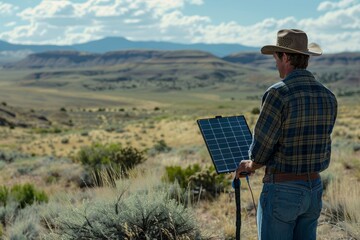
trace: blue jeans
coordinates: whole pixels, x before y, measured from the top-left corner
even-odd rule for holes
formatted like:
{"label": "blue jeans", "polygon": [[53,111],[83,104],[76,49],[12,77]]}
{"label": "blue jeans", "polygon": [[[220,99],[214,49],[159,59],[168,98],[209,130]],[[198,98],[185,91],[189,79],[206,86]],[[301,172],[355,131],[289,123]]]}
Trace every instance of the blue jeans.
{"label": "blue jeans", "polygon": [[316,236],[317,223],[322,207],[322,195],[323,189],[321,179],[317,179],[309,182],[305,181],[297,181],[273,183],[264,183],[261,195],[259,200],[257,216],[258,234],[259,240],[315,240]]}

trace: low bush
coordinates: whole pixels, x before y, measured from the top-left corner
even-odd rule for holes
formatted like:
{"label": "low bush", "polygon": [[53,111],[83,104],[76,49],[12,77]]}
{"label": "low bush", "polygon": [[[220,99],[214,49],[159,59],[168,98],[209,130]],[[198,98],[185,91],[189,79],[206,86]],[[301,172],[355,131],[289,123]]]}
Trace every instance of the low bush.
{"label": "low bush", "polygon": [[33,210],[40,205],[34,205],[34,203],[41,203],[48,202],[48,196],[42,191],[36,190],[34,186],[30,184],[25,184],[23,185],[14,185],[13,187],[9,188],[5,186],[0,186],[0,233],[0,239],[3,239],[1,235],[9,237],[5,239],[39,239],[40,220],[36,221],[32,218],[37,216],[37,210]]}
{"label": "low bush", "polygon": [[1,151],[0,149],[0,161],[4,161],[6,163],[10,163],[16,160],[16,159],[23,158],[27,158],[31,157],[27,154],[21,153],[22,152],[12,151]]}
{"label": "low bush", "polygon": [[153,147],[156,152],[169,152],[171,149],[164,140],[159,140]]}
{"label": "low bush", "polygon": [[6,234],[8,239],[15,240],[20,239],[33,240],[44,239],[40,236],[44,234],[44,230],[41,224],[40,215],[39,217],[38,211],[41,209],[30,207],[32,208],[27,208],[22,210],[18,212],[16,218],[14,219],[12,224],[7,226],[6,230]]}
{"label": "low bush", "polygon": [[141,191],[133,193],[127,197],[122,193],[118,199],[100,200],[94,201],[80,208],[72,209],[65,209],[57,219],[48,219],[57,225],[54,239],[62,238],[60,239],[123,239],[128,240],[157,239],[169,240],[194,239],[201,239],[200,233],[190,209],[185,208],[174,200],[169,198],[167,193],[157,190],[150,193],[145,191]]}
{"label": "low bush", "polygon": [[260,113],[260,109],[257,107],[256,107],[252,109],[251,113],[255,115],[256,115]]}
{"label": "low bush", "polygon": [[[155,156],[157,154],[162,153],[166,153],[170,151],[171,151],[172,148],[169,146],[167,144],[164,140],[159,140],[154,144],[152,148],[149,149],[148,154],[151,156]],[[149,128],[153,128],[153,125],[150,125]]]}
{"label": "low bush", "polygon": [[35,133],[40,134],[57,134],[63,132],[61,131],[63,130],[58,127],[54,127],[50,128],[34,128],[31,130]]}
{"label": "low bush", "polygon": [[217,174],[213,166],[207,167],[203,169],[197,164],[195,164],[184,169],[179,166],[174,166],[166,167],[166,175],[162,178],[171,182],[177,181],[181,187],[190,190],[194,196],[202,198],[209,199],[213,198],[219,195],[219,193],[224,192],[226,188],[230,186],[230,181],[226,178],[224,174]]}
{"label": "low bush", "polygon": [[25,184],[23,185],[15,185],[10,189],[9,189],[5,186],[0,186],[0,206],[5,206],[10,202],[15,202],[21,208],[23,208],[28,205],[31,205],[36,202],[40,203],[43,202],[48,202],[48,197],[45,193],[45,192],[37,190],[32,184]]}
{"label": "low bush", "polygon": [[9,195],[9,189],[5,186],[0,186],[0,206],[5,206]]}
{"label": "low bush", "polygon": [[0,207],[0,228],[2,228],[2,235],[0,232],[0,239],[16,240],[19,239],[33,240],[42,239],[47,239],[42,237],[48,235],[46,227],[43,226],[42,218],[40,217],[42,211],[46,211],[46,207],[43,205],[32,205],[27,207],[23,209],[19,209],[17,205],[12,203],[5,207]]}
{"label": "low bush", "polygon": [[166,179],[171,182],[177,181],[182,188],[187,188],[188,186],[190,177],[192,177],[196,173],[201,171],[201,169],[199,165],[198,164],[194,164],[194,165],[188,167],[184,169],[180,166],[170,166],[166,167],[166,176],[162,179]]}
{"label": "low bush", "polygon": [[94,173],[94,180],[96,185],[103,186],[104,184],[104,177],[109,181],[111,185],[115,185],[115,180],[122,176],[128,176],[128,170],[133,168],[137,165],[145,161],[144,152],[140,151],[135,148],[131,147],[127,147],[123,148],[118,144],[102,144],[96,143],[89,146],[83,147],[78,153],[74,159],[84,165],[86,168]]}

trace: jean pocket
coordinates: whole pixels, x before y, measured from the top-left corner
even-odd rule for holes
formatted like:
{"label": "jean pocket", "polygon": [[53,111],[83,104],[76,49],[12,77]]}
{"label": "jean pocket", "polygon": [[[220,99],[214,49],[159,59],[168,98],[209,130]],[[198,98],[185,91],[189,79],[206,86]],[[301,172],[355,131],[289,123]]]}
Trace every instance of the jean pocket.
{"label": "jean pocket", "polygon": [[291,187],[284,187],[280,186],[275,189],[273,201],[273,216],[278,220],[284,222],[290,222],[295,221],[300,213],[304,195],[303,191],[299,189],[289,188]]}

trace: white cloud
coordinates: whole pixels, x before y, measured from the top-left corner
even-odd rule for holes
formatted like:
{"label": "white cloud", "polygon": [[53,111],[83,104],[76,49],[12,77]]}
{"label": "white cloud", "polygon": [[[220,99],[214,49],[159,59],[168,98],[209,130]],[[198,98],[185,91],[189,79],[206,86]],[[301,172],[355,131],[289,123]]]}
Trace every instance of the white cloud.
{"label": "white cloud", "polygon": [[23,39],[25,39],[32,36],[36,31],[37,30],[41,30],[38,28],[38,24],[30,24],[32,25],[21,26],[17,26],[11,31],[2,33],[1,36],[3,38],[11,38],[20,39],[20,41]]}
{"label": "white cloud", "polygon": [[348,4],[345,8],[345,4],[341,5],[339,3],[336,8],[315,19],[306,19],[299,21],[299,27],[304,29],[312,36],[311,40],[320,44],[325,52],[349,51],[360,50],[360,4],[354,5]]}
{"label": "white cloud", "polygon": [[133,16],[138,17],[136,16],[141,16],[147,13],[143,10],[139,10],[135,12],[134,12]]}
{"label": "white cloud", "polygon": [[204,3],[204,1],[202,0],[186,0],[190,3],[196,5],[203,5]]}
{"label": "white cloud", "polygon": [[130,24],[133,23],[137,23],[141,22],[141,19],[126,19],[125,18],[124,23]]}
{"label": "white cloud", "polygon": [[[310,41],[315,41],[331,51],[341,51],[345,49],[355,49],[360,50],[359,42],[360,22],[360,5],[357,0],[324,1],[319,4],[317,9],[321,15],[315,18],[298,19],[294,17],[288,17],[280,19],[272,18],[267,18],[257,23],[245,26],[233,21],[214,24],[209,16],[193,15],[185,15],[183,10],[188,5],[203,5],[205,0],[92,0],[84,1],[56,0],[43,0],[34,7],[28,7],[17,14],[18,19],[8,20],[5,26],[13,29],[0,31],[0,38],[11,42],[32,43],[70,44],[88,41],[110,36],[121,36],[134,40],[147,40],[170,41],[187,43],[194,42],[221,43],[236,43],[254,46],[261,46],[267,44],[274,44],[276,40],[276,32],[283,28],[295,28],[302,29],[308,33]],[[0,2],[0,13],[13,14],[19,8],[13,5]]]}
{"label": "white cloud", "polygon": [[19,8],[11,4],[0,2],[0,14],[3,15],[11,15]]}
{"label": "white cloud", "polygon": [[[15,26],[11,31],[0,33],[0,38],[13,42],[30,42],[35,41],[41,43],[70,44],[80,40],[94,40],[102,37],[118,35],[134,39],[149,40],[153,39],[157,40],[173,38],[169,34],[175,34],[175,39],[177,39],[176,31],[187,34],[187,30],[183,31],[181,28],[188,27],[199,22],[209,21],[207,17],[193,16],[183,16],[179,11],[187,4],[194,4],[199,5],[204,4],[202,0],[108,0],[91,0],[80,3],[71,2],[70,0],[43,0],[34,7],[30,7],[17,14],[21,20],[27,22],[27,24]],[[159,36],[159,32],[167,33],[169,35]],[[174,21],[167,25],[164,20]],[[87,34],[91,28],[92,35]],[[191,40],[185,36],[185,40]],[[38,26],[42,26],[41,31]],[[93,27],[96,22],[96,28]],[[80,36],[84,33],[84,37]]]}
{"label": "white cloud", "polygon": [[[234,22],[224,23],[217,25],[208,25],[203,29],[199,30],[193,39],[198,42],[205,42],[214,43],[218,42],[237,43],[253,46],[259,46],[276,43],[276,34],[279,29],[288,28],[294,28],[301,29],[308,33],[309,41],[319,43],[323,48],[325,52],[349,51],[360,50],[360,5],[358,1],[346,0],[338,2],[324,2],[319,5],[319,9],[323,9],[325,12],[317,18],[297,19],[293,17],[289,17],[281,19],[268,18],[258,23],[248,26],[242,26]],[[324,7],[331,3],[331,7]]]}
{"label": "white cloud", "polygon": [[209,23],[210,19],[208,17],[196,16],[198,15],[190,16],[185,16],[179,11],[175,11],[170,13],[163,16],[161,20],[161,27],[162,29],[166,29],[172,27],[194,27],[196,28],[199,23]]}
{"label": "white cloud", "polygon": [[8,22],[3,25],[6,27],[11,27],[16,25],[16,22],[12,21],[13,22]]}
{"label": "white cloud", "polygon": [[196,35],[211,22],[210,18],[196,15],[191,16],[187,16],[183,15],[180,11],[174,11],[165,15],[161,18],[160,27],[160,32],[165,36],[167,41],[172,41],[179,42],[179,38],[184,42],[194,42]]}
{"label": "white cloud", "polygon": [[317,10],[320,11],[325,11],[332,10],[338,8],[345,8],[353,5],[357,3],[357,0],[342,0],[338,2],[333,2],[327,1],[320,3]]}
{"label": "white cloud", "polygon": [[45,0],[40,3],[40,4],[33,8],[28,8],[21,12],[19,15],[22,19],[29,20],[44,19],[51,18],[55,16],[58,17],[73,17],[75,14],[75,10],[73,5],[69,1],[49,0]]}
{"label": "white cloud", "polygon": [[356,29],[360,30],[359,26],[360,20],[360,4],[344,9],[341,9],[328,12],[316,19],[306,19],[299,21],[299,25],[307,28],[311,28],[326,31],[333,30],[331,31],[338,30]]}

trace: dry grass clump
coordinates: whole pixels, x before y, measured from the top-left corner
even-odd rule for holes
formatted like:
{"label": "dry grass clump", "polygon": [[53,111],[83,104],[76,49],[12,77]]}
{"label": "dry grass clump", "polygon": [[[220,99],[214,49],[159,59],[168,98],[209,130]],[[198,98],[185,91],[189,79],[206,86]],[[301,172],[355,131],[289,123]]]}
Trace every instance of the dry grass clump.
{"label": "dry grass clump", "polygon": [[[201,223],[203,228],[209,235],[215,239],[235,239],[236,221],[236,202],[234,190],[231,190],[227,193],[223,193],[214,201],[201,201],[195,207],[197,214],[197,218]],[[257,239],[256,219],[255,210],[250,193],[247,188],[247,184],[244,179],[241,188],[241,208],[242,222],[241,237],[244,239],[248,239],[253,240]],[[255,177],[251,184],[255,195],[256,200],[260,192],[260,185],[256,183],[258,177]],[[257,206],[257,199],[255,203]]]}
{"label": "dry grass clump", "polygon": [[[48,222],[52,229],[52,234],[47,238],[52,239],[57,239],[60,235],[66,239],[74,239],[70,236],[90,236],[99,239],[104,239],[108,237],[122,236],[121,239],[143,239],[148,236],[158,240],[162,234],[162,239],[195,239],[200,237],[200,233],[195,222],[191,209],[186,209],[179,204],[169,190],[175,188],[170,185],[163,184],[160,180],[157,171],[150,171],[140,167],[129,172],[129,178],[116,180],[116,189],[106,187],[88,190],[89,194],[85,201],[77,198],[67,205],[65,203],[61,214],[48,213],[49,217],[57,217],[55,222],[49,218]],[[173,237],[175,233],[177,237]]]}
{"label": "dry grass clump", "polygon": [[354,179],[347,177],[342,177],[337,179],[336,179],[330,183],[326,193],[324,204],[323,213],[325,216],[323,221],[335,228],[339,228],[349,236],[355,239],[360,239],[360,203],[359,199],[360,192],[360,188],[358,184],[354,184]]}
{"label": "dry grass clump", "polygon": [[56,226],[53,230],[54,240],[61,236],[62,239],[135,239],[163,239],[167,240],[178,239],[200,239],[200,234],[192,215],[190,211],[170,198],[166,193],[159,190],[150,190],[143,192],[134,192],[130,195],[126,196],[124,192],[118,193],[119,197],[99,201],[93,200],[76,208],[64,209],[57,219],[48,219]]}

